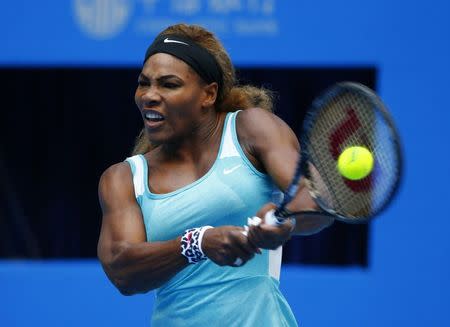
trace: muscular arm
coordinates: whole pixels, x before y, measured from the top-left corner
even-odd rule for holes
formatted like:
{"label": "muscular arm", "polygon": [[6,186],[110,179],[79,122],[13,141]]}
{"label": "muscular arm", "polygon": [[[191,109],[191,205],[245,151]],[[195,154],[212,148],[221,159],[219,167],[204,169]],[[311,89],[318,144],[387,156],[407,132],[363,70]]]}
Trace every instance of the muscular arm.
{"label": "muscular arm", "polygon": [[[180,246],[181,236],[175,239],[163,242],[147,242],[145,228],[141,211],[135,199],[130,168],[127,163],[119,163],[106,170],[100,179],[99,188],[99,198],[103,213],[102,227],[98,244],[98,256],[107,275],[112,282],[123,295],[130,295],[144,292],[157,288],[188,265],[186,258],[182,255]],[[202,246],[204,252],[210,260],[221,266],[233,266],[237,257],[241,258],[244,263],[251,259],[260,250],[248,242],[242,233],[243,228],[238,226],[222,226],[207,230],[204,235]]]}
{"label": "muscular arm", "polygon": [[119,163],[106,170],[100,179],[99,188],[99,198],[103,213],[102,227],[98,244],[98,256],[107,275],[112,282],[123,295],[131,295],[137,293],[143,293],[158,287],[186,266],[188,261],[180,254],[180,238],[163,242],[147,242],[144,224],[141,211],[135,199],[130,168],[127,163]]}
{"label": "muscular arm", "polygon": [[[241,144],[249,158],[258,168],[267,172],[272,178],[274,182],[281,190],[285,190],[288,186],[294,173],[298,159],[299,143],[295,134],[283,121],[276,116],[266,111],[257,108],[241,111],[237,117],[237,130]],[[303,216],[298,216],[296,227],[293,233],[303,235],[308,235],[313,234],[330,225],[334,221],[328,217],[317,217],[311,218]],[[311,197],[305,185],[302,185],[293,201],[288,205],[288,209],[293,211],[310,210],[317,210],[317,206]],[[258,214],[260,216],[271,207],[266,205]]]}

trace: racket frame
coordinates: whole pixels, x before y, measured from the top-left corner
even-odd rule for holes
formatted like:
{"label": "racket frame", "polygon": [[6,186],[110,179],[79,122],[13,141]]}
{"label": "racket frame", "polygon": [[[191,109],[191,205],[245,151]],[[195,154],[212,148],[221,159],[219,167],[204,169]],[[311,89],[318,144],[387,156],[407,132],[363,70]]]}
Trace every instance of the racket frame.
{"label": "racket frame", "polygon": [[[403,173],[403,157],[401,148],[400,137],[393,120],[386,107],[382,101],[373,90],[361,84],[354,82],[340,82],[330,87],[320,94],[312,103],[306,113],[303,123],[299,141],[300,143],[300,153],[295,172],[290,184],[287,189],[283,193],[284,197],[274,214],[278,224],[282,223],[286,219],[295,215],[312,215],[316,216],[321,215],[331,216],[347,223],[366,223],[385,210],[396,196],[400,187]],[[309,133],[316,121],[318,115],[327,102],[345,92],[356,92],[366,97],[372,102],[387,124],[391,131],[392,137],[398,160],[397,166],[398,168],[394,185],[383,204],[369,216],[347,217],[326,206],[317,196],[310,181],[311,173],[309,167],[309,163],[314,164],[310,157],[308,150],[310,142]],[[295,196],[299,188],[299,183],[302,177],[307,181],[307,186],[310,194],[316,203],[322,211],[304,211],[292,212],[285,207]]]}

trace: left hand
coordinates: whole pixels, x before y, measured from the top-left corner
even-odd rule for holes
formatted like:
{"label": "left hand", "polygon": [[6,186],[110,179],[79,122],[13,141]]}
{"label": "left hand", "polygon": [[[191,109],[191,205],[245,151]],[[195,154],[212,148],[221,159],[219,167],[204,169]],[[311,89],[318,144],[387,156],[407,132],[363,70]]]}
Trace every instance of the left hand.
{"label": "left hand", "polygon": [[260,225],[256,226],[249,226],[248,235],[248,241],[258,248],[269,249],[273,250],[284,244],[288,239],[289,241],[294,225],[290,220],[286,220],[283,224],[275,226],[267,224],[264,221],[265,214],[269,211],[276,208],[276,205],[272,203],[268,203],[260,209],[256,215],[257,217],[261,217],[263,221]]}

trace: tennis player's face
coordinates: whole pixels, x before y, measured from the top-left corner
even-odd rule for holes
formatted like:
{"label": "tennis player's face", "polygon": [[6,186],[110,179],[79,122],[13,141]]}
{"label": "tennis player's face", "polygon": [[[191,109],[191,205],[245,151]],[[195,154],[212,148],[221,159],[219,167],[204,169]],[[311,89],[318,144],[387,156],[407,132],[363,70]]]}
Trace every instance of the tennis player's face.
{"label": "tennis player's face", "polygon": [[206,85],[198,75],[184,62],[168,54],[163,53],[159,53],[150,57],[146,62],[139,76],[137,89],[135,93],[135,101],[143,117],[145,127],[150,141],[154,144],[159,144],[171,142],[176,142],[193,133],[202,123],[202,108],[205,98],[204,86]]}

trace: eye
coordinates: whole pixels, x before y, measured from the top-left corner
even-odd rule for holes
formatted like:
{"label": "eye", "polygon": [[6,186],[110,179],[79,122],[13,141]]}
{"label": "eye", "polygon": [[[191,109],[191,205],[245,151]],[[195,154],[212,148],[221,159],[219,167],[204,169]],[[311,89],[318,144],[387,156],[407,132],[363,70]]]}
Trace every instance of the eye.
{"label": "eye", "polygon": [[148,86],[151,84],[147,81],[142,79],[138,79],[138,85],[142,87],[143,86]]}
{"label": "eye", "polygon": [[162,85],[165,85],[163,86],[170,89],[174,89],[179,87],[179,84],[171,82],[166,82]]}

